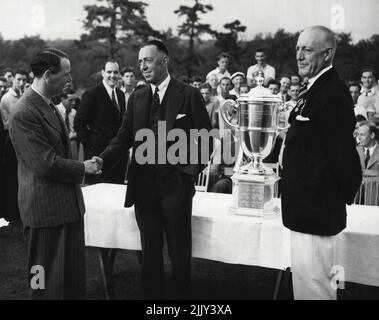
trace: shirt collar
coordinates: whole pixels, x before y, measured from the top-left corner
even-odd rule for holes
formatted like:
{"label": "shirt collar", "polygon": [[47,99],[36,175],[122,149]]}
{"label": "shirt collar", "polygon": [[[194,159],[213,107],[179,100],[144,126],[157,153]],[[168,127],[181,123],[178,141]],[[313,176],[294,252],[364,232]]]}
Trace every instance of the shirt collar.
{"label": "shirt collar", "polygon": [[361,89],[361,93],[371,93],[373,89],[373,87],[369,89],[363,88]]}
{"label": "shirt collar", "polygon": [[371,147],[370,148],[364,147],[365,153],[366,153],[368,149],[371,156],[372,155],[376,146],[377,146],[377,143],[376,143]]}
{"label": "shirt collar", "polygon": [[103,80],[102,82],[108,93],[109,91],[110,95],[112,91],[116,89],[116,85],[114,88],[112,88]]}
{"label": "shirt collar", "polygon": [[308,80],[308,84],[307,89],[309,90],[311,87],[319,77],[320,77],[325,73],[330,70],[333,66],[331,65],[321,70],[317,75],[313,77]]}
{"label": "shirt collar", "polygon": [[40,95],[43,100],[49,105],[50,105],[51,101],[52,100],[43,95],[40,91],[35,88],[33,84],[31,86],[32,90],[33,90],[39,95]]}
{"label": "shirt collar", "polygon": [[[171,77],[169,73],[168,75],[164,81],[159,85],[158,84],[158,89],[159,91],[157,92],[164,92],[167,88],[169,84]],[[153,84],[151,84],[151,88],[154,95],[155,89],[157,86]]]}
{"label": "shirt collar", "polygon": [[18,97],[18,96],[14,89],[11,87],[8,91],[12,96],[17,97]]}

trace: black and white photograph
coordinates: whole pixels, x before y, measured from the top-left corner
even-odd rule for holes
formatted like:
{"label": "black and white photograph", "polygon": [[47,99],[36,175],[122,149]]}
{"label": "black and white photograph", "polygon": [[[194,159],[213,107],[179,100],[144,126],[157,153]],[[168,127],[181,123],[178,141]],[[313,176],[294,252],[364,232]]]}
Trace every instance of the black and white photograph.
{"label": "black and white photograph", "polygon": [[15,300],[100,300],[144,302],[137,313],[148,319],[198,317],[236,317],[241,310],[236,303],[266,300],[378,300],[379,294],[379,0],[142,0],[0,0],[0,302]]}

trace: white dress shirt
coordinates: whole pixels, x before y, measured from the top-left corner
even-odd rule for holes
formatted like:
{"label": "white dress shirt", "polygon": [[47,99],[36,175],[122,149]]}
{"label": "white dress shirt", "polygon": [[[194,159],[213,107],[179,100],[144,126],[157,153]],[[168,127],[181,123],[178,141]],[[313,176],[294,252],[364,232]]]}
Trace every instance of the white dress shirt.
{"label": "white dress shirt", "polygon": [[109,96],[111,101],[112,101],[112,91],[114,91],[114,95],[117,103],[118,105],[119,106],[120,106],[117,95],[116,88],[117,87],[111,88],[103,79],[103,84]]}
{"label": "white dress shirt", "polygon": [[[168,75],[164,81],[158,86],[158,95],[159,95],[160,103],[162,103],[164,96],[168,87],[169,83],[171,79],[171,77],[169,73]],[[151,84],[151,89],[154,96],[155,89],[157,86],[156,86],[153,84]]]}

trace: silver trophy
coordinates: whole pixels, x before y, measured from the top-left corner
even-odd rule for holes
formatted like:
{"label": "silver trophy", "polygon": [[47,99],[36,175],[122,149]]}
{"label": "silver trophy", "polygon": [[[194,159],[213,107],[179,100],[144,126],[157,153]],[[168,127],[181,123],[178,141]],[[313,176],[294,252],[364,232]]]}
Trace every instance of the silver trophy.
{"label": "silver trophy", "polygon": [[[270,154],[274,145],[279,132],[289,127],[279,127],[278,123],[279,119],[279,109],[282,105],[282,101],[279,97],[272,94],[258,82],[258,86],[254,88],[246,95],[241,95],[237,102],[230,100],[225,101],[220,109],[221,115],[227,126],[238,131],[241,148],[236,161],[232,178],[233,182],[233,203],[232,212],[236,214],[264,217],[264,216],[277,213],[274,209],[275,205],[274,198],[277,197],[277,184],[279,178],[272,168],[265,166],[261,161]],[[244,164],[243,155],[246,155],[249,161]],[[237,115],[237,124],[230,121]]]}

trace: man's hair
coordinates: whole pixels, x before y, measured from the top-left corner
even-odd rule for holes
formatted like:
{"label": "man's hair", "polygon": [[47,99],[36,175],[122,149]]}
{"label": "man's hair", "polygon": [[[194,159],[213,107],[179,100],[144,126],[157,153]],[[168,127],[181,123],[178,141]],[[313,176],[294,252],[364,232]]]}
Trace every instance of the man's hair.
{"label": "man's hair", "polygon": [[201,77],[196,75],[192,77],[190,81],[192,82],[190,83],[197,82],[203,82]]}
{"label": "man's hair", "polygon": [[370,66],[367,66],[361,69],[361,76],[362,76],[364,72],[371,72],[374,77],[375,77],[375,73],[374,68]]}
{"label": "man's hair", "polygon": [[151,40],[147,42],[147,44],[143,46],[143,47],[151,45],[155,46],[157,49],[159,51],[163,53],[167,56],[169,56],[169,53],[167,48],[163,42],[159,40]]}
{"label": "man's hair", "polygon": [[268,81],[267,86],[268,88],[271,84],[278,85],[276,86],[280,87],[280,83],[277,81],[273,79],[272,79]]}
{"label": "man's hair", "polygon": [[57,74],[61,69],[61,59],[64,58],[69,59],[67,55],[63,51],[53,48],[47,48],[36,54],[33,58],[30,65],[32,71],[35,77],[40,78],[49,69],[53,74]]}
{"label": "man's hair", "polygon": [[227,80],[231,82],[231,81],[230,77],[225,76],[220,79],[220,84],[222,80]]}
{"label": "man's hair", "polygon": [[306,28],[306,30],[309,29],[312,31],[321,32],[322,34],[322,39],[324,43],[326,46],[331,48],[332,50],[332,56],[331,61],[333,61],[337,48],[337,40],[334,32],[328,28],[324,26],[320,25],[317,25]]}
{"label": "man's hair", "polygon": [[24,69],[18,69],[14,72],[14,76],[17,74],[23,75],[27,77],[28,79],[29,75],[28,72]]}
{"label": "man's hair", "polygon": [[122,73],[121,71],[122,76],[126,74],[124,73],[133,73],[134,76],[135,74],[135,72],[133,68],[131,67],[125,67],[122,71]]}
{"label": "man's hair", "polygon": [[240,85],[240,90],[242,87],[246,87],[250,89],[249,85],[245,82]]}
{"label": "man's hair", "polygon": [[279,79],[280,82],[283,78],[286,78],[290,80],[291,82],[291,76],[287,74],[284,74],[279,77],[280,81]]}
{"label": "man's hair", "polygon": [[108,59],[108,61],[107,59],[103,65],[102,71],[103,70],[105,70],[107,64],[110,63],[119,65],[118,62],[112,59]]}
{"label": "man's hair", "polygon": [[227,53],[223,52],[219,54],[217,60],[218,58],[218,62],[221,58],[226,58],[230,60],[230,55]]}
{"label": "man's hair", "polygon": [[263,48],[259,48],[257,49],[256,49],[255,53],[260,52],[265,53],[265,49]]}
{"label": "man's hair", "polygon": [[378,130],[375,124],[371,121],[363,121],[359,123],[359,127],[367,126],[369,129],[370,133],[374,133],[375,134],[375,138],[377,138],[378,134]]}
{"label": "man's hair", "polygon": [[199,88],[199,90],[206,89],[208,89],[211,93],[212,91],[212,89],[209,83],[203,83]]}
{"label": "man's hair", "polygon": [[5,75],[5,73],[10,72],[11,72],[13,76],[13,69],[9,67],[6,67],[3,71],[3,75]]}
{"label": "man's hair", "polygon": [[354,86],[359,88],[359,92],[361,89],[361,85],[359,83],[355,82],[349,82],[348,87],[349,88],[353,86]]}
{"label": "man's hair", "polygon": [[178,77],[178,81],[179,81],[186,84],[190,84],[190,80],[188,76],[182,75]]}
{"label": "man's hair", "polygon": [[300,89],[301,85],[300,83],[290,83],[289,89],[290,88],[293,86],[298,86]]}

